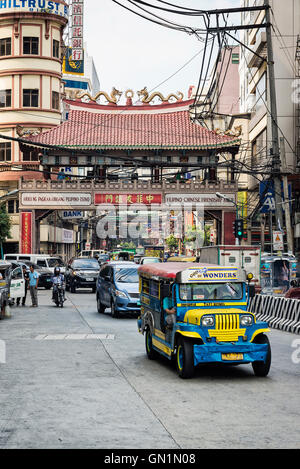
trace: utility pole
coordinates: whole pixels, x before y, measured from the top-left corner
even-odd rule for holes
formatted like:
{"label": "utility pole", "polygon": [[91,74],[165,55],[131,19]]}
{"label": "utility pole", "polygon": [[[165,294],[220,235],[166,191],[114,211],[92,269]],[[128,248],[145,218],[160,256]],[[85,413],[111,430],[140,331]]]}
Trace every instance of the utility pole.
{"label": "utility pole", "polygon": [[274,184],[275,213],[276,221],[276,228],[281,231],[283,227],[283,222],[281,188],[281,161],[280,156],[279,135],[277,119],[277,107],[276,92],[275,79],[274,60],[272,40],[272,35],[270,23],[270,5],[269,0],[264,0],[264,4],[266,8],[266,22],[268,26],[266,28],[268,61],[269,89],[269,96],[271,120],[272,150],[271,148],[272,158],[272,170],[274,174],[273,178]]}
{"label": "utility pole", "polygon": [[287,170],[286,158],[284,138],[282,136],[280,139],[280,150],[282,166],[282,172],[285,173],[282,178],[283,178],[283,185],[284,201],[285,219],[287,238],[288,251],[292,253],[294,248],[293,243],[293,237],[291,221],[290,204],[290,200],[288,186],[288,179],[286,174]]}

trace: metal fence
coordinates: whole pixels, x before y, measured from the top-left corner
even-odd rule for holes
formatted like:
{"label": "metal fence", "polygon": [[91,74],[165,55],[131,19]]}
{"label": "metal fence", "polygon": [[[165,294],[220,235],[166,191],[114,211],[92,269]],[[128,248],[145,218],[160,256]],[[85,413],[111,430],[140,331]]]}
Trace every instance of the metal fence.
{"label": "metal fence", "polygon": [[300,300],[283,298],[284,297],[276,297],[264,295],[257,295],[249,301],[249,311],[255,313],[258,320],[269,322],[268,323],[270,327],[293,333],[300,334]]}

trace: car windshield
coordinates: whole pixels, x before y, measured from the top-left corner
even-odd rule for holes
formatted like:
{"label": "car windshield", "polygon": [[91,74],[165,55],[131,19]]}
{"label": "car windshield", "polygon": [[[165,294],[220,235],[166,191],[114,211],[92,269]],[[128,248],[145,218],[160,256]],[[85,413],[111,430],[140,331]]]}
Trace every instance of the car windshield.
{"label": "car windshield", "polygon": [[48,259],[48,264],[50,268],[51,268],[59,266],[64,266],[64,264],[62,260],[58,258],[48,258],[47,261]]}
{"label": "car windshield", "polygon": [[235,300],[242,299],[243,295],[243,287],[242,283],[233,283],[227,282],[229,283],[203,284],[181,284],[179,287],[180,299],[189,301],[194,300]]}
{"label": "car windshield", "polygon": [[160,261],[160,259],[158,258],[147,258],[143,259],[143,264],[155,263],[159,263]]}
{"label": "car windshield", "polygon": [[105,260],[103,261],[109,260],[109,256],[107,255],[100,255],[98,260]]}
{"label": "car windshield", "polygon": [[139,281],[138,273],[137,269],[131,268],[116,268],[115,271],[115,281],[121,283],[138,283]]}
{"label": "car windshield", "polygon": [[78,269],[88,269],[99,270],[99,264],[97,260],[95,259],[83,259],[81,260],[77,260],[73,261],[72,266],[73,268]]}

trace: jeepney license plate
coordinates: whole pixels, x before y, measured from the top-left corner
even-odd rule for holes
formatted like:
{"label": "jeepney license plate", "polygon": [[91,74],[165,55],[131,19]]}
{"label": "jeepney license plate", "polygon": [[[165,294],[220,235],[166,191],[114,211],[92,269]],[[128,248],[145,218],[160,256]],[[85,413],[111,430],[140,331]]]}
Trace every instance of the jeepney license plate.
{"label": "jeepney license plate", "polygon": [[236,361],[243,360],[244,356],[242,353],[228,353],[226,354],[222,354],[222,360],[232,361]]}
{"label": "jeepney license plate", "polygon": [[95,279],[93,278],[86,278],[86,281],[91,282]]}

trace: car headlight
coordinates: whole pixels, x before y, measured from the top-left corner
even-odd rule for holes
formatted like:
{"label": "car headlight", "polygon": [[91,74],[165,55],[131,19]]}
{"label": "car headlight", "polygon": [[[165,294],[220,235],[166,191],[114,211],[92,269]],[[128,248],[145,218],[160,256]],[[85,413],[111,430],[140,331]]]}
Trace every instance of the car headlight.
{"label": "car headlight", "polygon": [[243,315],[245,316],[241,316],[240,320],[240,324],[243,326],[248,326],[252,325],[253,321],[253,317],[250,315]]}
{"label": "car headlight", "polygon": [[127,298],[127,296],[125,292],[117,290],[115,290],[115,295],[122,298]]}
{"label": "car headlight", "polygon": [[214,325],[214,316],[203,316],[202,319],[202,326],[207,327],[215,326]]}

